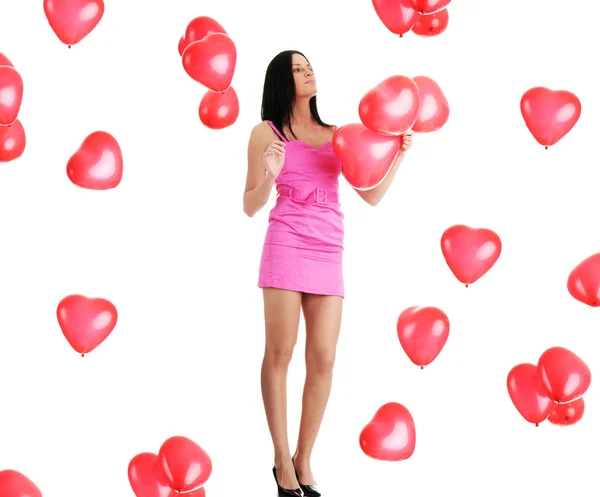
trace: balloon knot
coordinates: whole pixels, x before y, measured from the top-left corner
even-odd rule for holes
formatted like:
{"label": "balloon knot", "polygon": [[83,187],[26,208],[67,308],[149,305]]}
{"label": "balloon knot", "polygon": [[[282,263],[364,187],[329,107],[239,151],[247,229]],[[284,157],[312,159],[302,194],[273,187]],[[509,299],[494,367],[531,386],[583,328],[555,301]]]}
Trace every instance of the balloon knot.
{"label": "balloon knot", "polygon": [[425,369],[424,368],[424,366],[421,366],[421,370]]}
{"label": "balloon knot", "polygon": [[403,38],[403,34],[400,34],[399,37],[402,38]]}
{"label": "balloon knot", "polygon": [[545,149],[547,150],[550,148],[547,146],[545,146]]}
{"label": "balloon knot", "polygon": [[68,47],[70,50],[72,46],[70,45],[68,45]]}
{"label": "balloon knot", "polygon": [[536,423],[535,426],[538,427],[539,427],[539,423]]}
{"label": "balloon knot", "polygon": [[81,356],[84,357],[84,353],[82,353]]}
{"label": "balloon knot", "polygon": [[469,286],[469,284],[466,284],[465,287],[468,288]]}

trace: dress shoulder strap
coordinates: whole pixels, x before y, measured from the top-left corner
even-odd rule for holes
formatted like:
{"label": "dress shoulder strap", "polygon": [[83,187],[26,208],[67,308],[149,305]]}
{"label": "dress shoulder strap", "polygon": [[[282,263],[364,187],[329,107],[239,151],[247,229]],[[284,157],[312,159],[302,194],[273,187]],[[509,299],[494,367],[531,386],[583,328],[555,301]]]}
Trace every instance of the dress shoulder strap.
{"label": "dress shoulder strap", "polygon": [[266,121],[269,125],[284,142],[288,142],[288,141],[275,126],[270,120],[266,120],[265,123]]}

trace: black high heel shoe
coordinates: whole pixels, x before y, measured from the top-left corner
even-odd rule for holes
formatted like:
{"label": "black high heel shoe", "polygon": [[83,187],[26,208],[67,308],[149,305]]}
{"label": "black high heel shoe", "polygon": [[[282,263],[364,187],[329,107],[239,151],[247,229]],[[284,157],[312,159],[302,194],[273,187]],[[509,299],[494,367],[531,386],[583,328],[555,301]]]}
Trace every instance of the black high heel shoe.
{"label": "black high heel shoe", "polygon": [[274,465],[273,469],[273,473],[278,489],[278,497],[302,497],[303,495],[301,488],[295,489],[286,489],[281,487],[278,480],[276,471],[276,467]]}
{"label": "black high heel shoe", "polygon": [[322,494],[317,490],[317,486],[315,485],[303,485],[300,481],[300,479],[294,463],[295,474],[296,472],[296,477],[298,481],[304,496],[307,497],[321,497]]}

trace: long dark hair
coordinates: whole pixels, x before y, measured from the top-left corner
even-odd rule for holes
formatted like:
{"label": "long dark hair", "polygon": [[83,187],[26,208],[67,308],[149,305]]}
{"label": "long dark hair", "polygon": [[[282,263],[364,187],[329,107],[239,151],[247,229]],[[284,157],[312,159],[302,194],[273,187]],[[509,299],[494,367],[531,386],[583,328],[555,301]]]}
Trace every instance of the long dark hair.
{"label": "long dark hair", "polygon": [[[292,68],[292,57],[294,53],[306,57],[301,52],[294,50],[285,50],[274,57],[268,66],[265,77],[261,111],[261,120],[271,120],[276,128],[285,136],[282,128],[287,127],[295,138],[297,138],[292,129],[291,120],[295,101],[296,91]],[[322,127],[331,127],[322,121],[318,112],[316,95],[310,99],[309,103],[312,119]]]}

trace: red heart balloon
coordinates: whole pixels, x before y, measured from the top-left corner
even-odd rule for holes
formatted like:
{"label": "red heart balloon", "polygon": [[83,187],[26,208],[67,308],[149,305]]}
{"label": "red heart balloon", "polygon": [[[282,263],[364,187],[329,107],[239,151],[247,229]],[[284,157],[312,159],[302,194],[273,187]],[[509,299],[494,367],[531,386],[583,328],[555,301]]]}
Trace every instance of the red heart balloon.
{"label": "red heart balloon", "polygon": [[449,105],[447,100],[439,85],[431,78],[424,76],[417,76],[413,78],[419,90],[420,100],[420,106],[415,123],[412,128],[414,132],[430,132],[438,130],[445,125],[449,117]]}
{"label": "red heart balloon", "polygon": [[235,45],[229,36],[221,33],[215,33],[207,36],[201,40],[189,44],[183,53],[182,62],[185,70],[190,77],[214,92],[223,92],[228,89],[231,84],[236,66],[237,54]]}
{"label": "red heart balloon", "polygon": [[361,123],[352,123],[341,127],[335,132],[332,141],[333,150],[342,163],[342,173],[351,186],[358,190],[369,190],[379,185],[388,173],[401,150],[402,138],[397,136],[386,135],[370,130]]}
{"label": "red heart balloon", "polygon": [[98,24],[102,18],[104,13],[104,4],[103,0],[44,0],[43,6],[45,14],[51,27],[61,42],[69,46],[69,47],[78,43],[90,33]]}
{"label": "red heart balloon", "polygon": [[158,461],[164,475],[169,486],[177,492],[188,492],[204,485],[209,478],[212,472],[212,461],[206,452],[197,444],[188,438],[180,436],[176,436],[170,438],[163,443],[158,454]]}
{"label": "red heart balloon", "polygon": [[7,126],[13,124],[17,118],[21,107],[23,96],[23,81],[18,71],[12,66],[4,65],[0,67],[0,125]]}
{"label": "red heart balloon", "polygon": [[4,55],[5,54],[0,53],[0,66],[7,66],[14,67],[12,63],[9,59],[9,58]]}
{"label": "red heart balloon", "polygon": [[17,119],[11,126],[0,126],[0,162],[10,162],[20,157],[24,152],[26,145],[26,137],[24,129],[20,121]]}
{"label": "red heart balloon", "polygon": [[446,314],[436,307],[415,307],[406,308],[400,315],[397,322],[397,332],[400,343],[403,349],[413,363],[421,368],[432,363],[442,350],[449,336],[449,320]]}
{"label": "red heart balloon", "polygon": [[407,131],[414,125],[420,106],[419,89],[413,79],[403,76],[391,76],[382,81],[366,93],[359,102],[359,115],[362,122],[367,128],[378,133],[398,135]]}
{"label": "red heart balloon", "polygon": [[587,258],[578,264],[571,272],[567,281],[567,288],[572,297],[579,301],[592,307],[600,307],[600,252]]}
{"label": "red heart balloon", "polygon": [[372,0],[375,11],[380,19],[389,31],[401,37],[410,30],[421,15],[408,5],[408,0]]}
{"label": "red heart balloon", "polygon": [[115,138],[107,132],[97,131],[89,135],[82,143],[78,150],[72,155],[67,164],[67,174],[72,183],[83,188],[95,190],[106,190],[114,188],[120,184],[123,173],[123,160],[121,148]]}
{"label": "red heart balloon", "polygon": [[548,395],[551,399],[558,403],[568,403],[584,395],[588,389],[591,383],[591,372],[589,368],[582,359],[568,349],[561,347],[553,347],[546,350],[541,356],[538,362],[537,370]]}
{"label": "red heart balloon", "polygon": [[372,419],[362,431],[359,438],[360,447],[366,455],[378,460],[391,461],[400,461],[411,457],[414,452],[416,443],[416,435],[414,421],[408,409],[399,403],[390,402],[379,408]]}
{"label": "red heart balloon", "polygon": [[158,464],[158,459],[157,455],[150,453],[140,453],[131,460],[128,469],[128,476],[130,484],[136,496],[137,497],[178,497],[177,493],[169,487],[163,474]]}
{"label": "red heart balloon", "polygon": [[57,308],[57,316],[60,327],[65,337],[74,350],[83,355],[92,351],[102,343],[111,333],[116,326],[118,315],[117,310],[113,304],[104,298],[89,298],[79,295],[70,295],[61,300]]}
{"label": "red heart balloon", "polygon": [[558,404],[550,415],[548,419],[552,424],[565,426],[574,424],[581,420],[585,411],[585,405],[583,397],[582,397],[574,401],[566,404]]}
{"label": "red heart balloon", "polygon": [[520,103],[521,112],[527,127],[534,137],[536,141],[547,148],[555,144],[567,134],[576,124],[581,114],[581,104],[577,96],[571,92],[562,90],[554,91],[544,87],[534,87],[525,92]]}
{"label": "red heart balloon", "polygon": [[498,259],[502,249],[501,240],[495,232],[485,228],[476,229],[463,225],[456,225],[446,229],[441,238],[441,247],[445,260],[455,277],[466,286],[475,282],[488,272]]}
{"label": "red heart balloon", "polygon": [[239,102],[237,94],[231,85],[224,93],[216,93],[208,90],[202,99],[199,108],[199,116],[202,123],[209,128],[214,129],[222,129],[234,124],[239,116]]}
{"label": "red heart balloon", "polygon": [[542,422],[546,420],[557,404],[551,400],[546,393],[544,386],[537,372],[536,365],[525,363],[516,366],[511,369],[507,378],[507,386],[510,398],[517,410],[525,420],[538,426]]}
{"label": "red heart balloon", "polygon": [[450,0],[408,0],[408,5],[418,12],[422,14],[432,14],[441,10],[450,4]]}
{"label": "red heart balloon", "polygon": [[413,25],[412,30],[415,34],[422,36],[437,36],[446,30],[449,22],[449,17],[448,10],[445,8],[433,14],[425,15],[421,16],[417,22]]}
{"label": "red heart balloon", "polygon": [[38,487],[29,479],[18,471],[8,469],[0,471],[0,496],[5,497],[42,497],[42,494]]}
{"label": "red heart balloon", "polygon": [[228,34],[222,25],[212,18],[207,16],[201,16],[193,19],[187,26],[186,31],[180,43],[180,56],[187,46],[193,42],[202,40],[207,36],[211,34],[219,33],[227,35]]}

